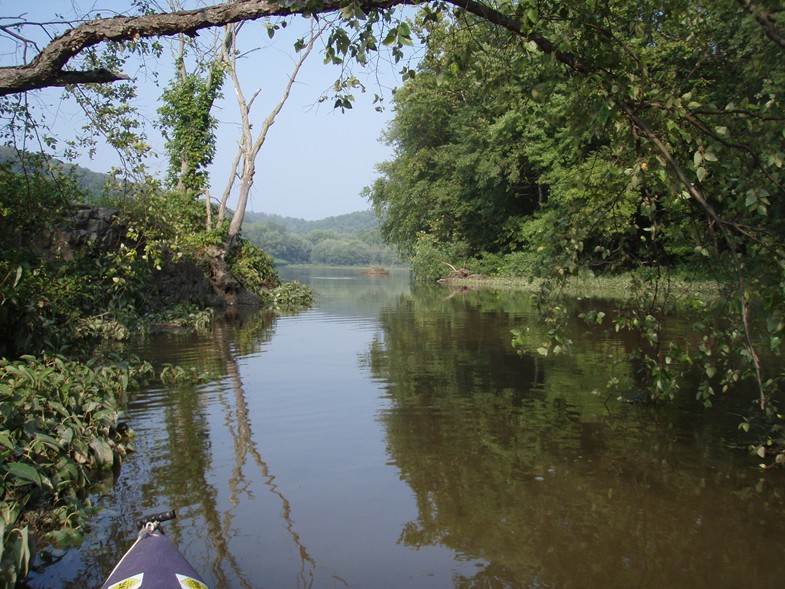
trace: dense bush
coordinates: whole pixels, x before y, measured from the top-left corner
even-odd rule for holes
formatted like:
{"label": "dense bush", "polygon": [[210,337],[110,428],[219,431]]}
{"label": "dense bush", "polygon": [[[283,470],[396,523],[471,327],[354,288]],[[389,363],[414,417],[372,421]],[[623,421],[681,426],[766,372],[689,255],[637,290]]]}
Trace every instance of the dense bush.
{"label": "dense bush", "polygon": [[123,330],[105,329],[85,329],[84,319],[100,316],[102,320],[111,322],[144,307],[149,302],[151,261],[148,248],[125,243],[113,251],[87,246],[61,257],[55,249],[46,250],[50,238],[73,209],[72,203],[83,196],[73,184],[56,176],[34,171],[28,174],[18,173],[7,166],[0,166],[0,331],[0,355],[13,355],[44,350],[62,350],[98,333],[120,335]]}
{"label": "dense bush", "polygon": [[288,311],[297,310],[310,307],[315,303],[315,294],[312,288],[295,281],[282,284],[271,291],[272,305],[274,309],[281,311]]}
{"label": "dense bush", "polygon": [[536,253],[525,251],[521,251],[508,254],[504,256],[497,273],[501,276],[510,277],[533,277],[537,258]]}
{"label": "dense bush", "polygon": [[266,291],[279,285],[280,281],[272,259],[259,247],[241,238],[227,259],[231,271],[245,287],[257,294],[262,294]]}
{"label": "dense bush", "polygon": [[0,360],[0,470],[2,477],[0,484],[0,583],[14,584],[17,578],[26,574],[30,563],[35,536],[62,543],[79,539],[81,522],[90,509],[88,493],[97,473],[120,463],[130,449],[128,431],[118,422],[127,392],[152,377],[151,365],[141,362],[88,364],[70,361],[61,357],[47,356],[40,360],[27,356],[18,361]]}
{"label": "dense bush", "polygon": [[124,323],[128,328],[140,314],[153,308],[152,267],[149,257],[133,248],[122,246],[116,251],[107,251],[92,246],[75,252],[69,260],[55,258],[51,261],[42,258],[35,262],[3,260],[0,264],[0,355],[12,355],[49,350],[74,349],[97,338],[124,339],[129,331],[117,327]]}
{"label": "dense bush", "polygon": [[467,258],[467,249],[465,244],[457,243],[440,243],[434,236],[424,233],[419,233],[414,248],[414,253],[411,259],[411,271],[414,277],[418,281],[433,282],[447,276],[452,270],[451,266],[456,268],[465,265]]}

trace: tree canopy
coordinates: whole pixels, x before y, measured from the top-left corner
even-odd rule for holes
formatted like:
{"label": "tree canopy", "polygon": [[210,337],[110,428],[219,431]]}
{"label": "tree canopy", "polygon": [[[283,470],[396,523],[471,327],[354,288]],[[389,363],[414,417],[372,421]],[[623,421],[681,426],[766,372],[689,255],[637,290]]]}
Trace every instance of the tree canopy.
{"label": "tree canopy", "polygon": [[[396,118],[387,136],[398,150],[395,159],[382,165],[382,177],[372,191],[375,206],[383,216],[385,236],[410,255],[424,242],[430,252],[445,246],[457,257],[535,252],[541,275],[558,279],[584,270],[639,269],[645,287],[636,310],[614,317],[615,329],[641,329],[650,344],[643,361],[658,395],[672,396],[676,380],[663,377],[674,358],[703,367],[706,378],[699,394],[706,398],[748,377],[758,384],[760,406],[767,407],[781,375],[763,373],[759,351],[779,351],[785,319],[782,197],[785,178],[783,84],[785,80],[785,13],[777,0],[698,1],[678,0],[603,1],[527,0],[505,3],[464,0],[424,3],[402,0],[332,1],[301,4],[249,0],[193,10],[98,19],[81,23],[57,37],[29,63],[0,69],[0,96],[48,86],[119,80],[125,74],[110,67],[80,68],[74,57],[104,42],[132,44],[143,39],[277,15],[339,13],[343,20],[329,32],[325,61],[368,61],[368,54],[388,46],[397,60],[416,32],[428,42],[428,53],[417,72],[405,71],[408,82],[395,98]],[[732,287],[716,305],[730,325],[700,324],[706,340],[698,351],[660,347],[657,337],[668,307],[660,279],[676,264],[714,274]],[[558,289],[545,289],[541,300],[554,340],[540,349],[553,352],[569,348],[569,341],[559,340]],[[403,4],[419,4],[418,21],[413,28],[390,11]],[[347,97],[338,97],[337,106],[345,108]]]}
{"label": "tree canopy", "polygon": [[[461,258],[527,252],[537,257],[539,275],[558,279],[584,271],[639,270],[644,279],[639,306],[614,316],[615,329],[642,329],[650,347],[642,353],[655,396],[673,396],[678,380],[664,377],[675,358],[704,367],[705,379],[698,395],[705,399],[747,377],[758,384],[760,406],[766,406],[780,376],[762,369],[760,353],[779,350],[785,306],[780,285],[785,263],[781,204],[785,177],[783,147],[785,60],[775,30],[781,30],[783,12],[744,2],[599,2],[518,4],[513,10],[518,27],[496,17],[438,13],[426,8],[420,14],[420,29],[428,40],[428,55],[394,98],[396,116],[386,135],[397,151],[394,159],[379,166],[382,175],[370,192],[386,237],[408,255],[431,257],[440,248],[444,257]],[[720,279],[730,289],[716,305],[734,324],[728,329],[704,322],[695,325],[706,337],[700,350],[675,349],[657,340],[669,308],[664,279],[674,270]],[[545,316],[554,324],[551,342],[533,344],[545,353],[569,349],[569,342],[559,338],[559,289],[545,289],[541,300]]]}

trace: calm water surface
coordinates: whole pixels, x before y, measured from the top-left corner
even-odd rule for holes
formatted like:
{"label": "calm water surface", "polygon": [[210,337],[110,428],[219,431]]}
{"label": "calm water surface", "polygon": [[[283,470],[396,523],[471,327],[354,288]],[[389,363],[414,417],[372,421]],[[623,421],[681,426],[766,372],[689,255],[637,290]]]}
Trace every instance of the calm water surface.
{"label": "calm water surface", "polygon": [[357,271],[307,270],[288,276],[313,285],[320,299],[316,308],[294,316],[276,317],[266,313],[219,323],[210,337],[168,334],[150,339],[137,351],[146,358],[209,370],[216,377],[204,385],[149,389],[135,396],[126,415],[137,435],[136,450],[99,502],[104,507],[82,547],[49,555],[56,560],[33,575],[31,587],[98,587],[135,536],[133,521],[142,513],[175,508],[180,517],[166,528],[187,557],[214,588],[445,588],[782,587],[785,577],[785,498],[782,472],[759,473],[746,453],[733,449],[740,409],[728,405],[705,411],[689,404],[657,409],[619,403],[598,390],[612,376],[634,380],[634,368],[617,363],[626,342],[576,330],[576,353],[566,358],[519,357],[510,346],[510,329],[528,327],[538,335],[525,294],[452,292],[444,288],[411,289],[406,274],[367,279]]}

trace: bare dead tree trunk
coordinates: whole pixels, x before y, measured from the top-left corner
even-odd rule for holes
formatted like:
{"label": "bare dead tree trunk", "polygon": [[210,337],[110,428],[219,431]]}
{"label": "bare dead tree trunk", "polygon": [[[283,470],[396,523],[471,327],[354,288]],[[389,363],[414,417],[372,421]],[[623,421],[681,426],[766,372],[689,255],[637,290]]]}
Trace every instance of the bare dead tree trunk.
{"label": "bare dead tree trunk", "polygon": [[240,111],[242,128],[238,151],[222,201],[219,222],[223,220],[223,214],[227,200],[236,179],[239,177],[238,202],[230,223],[225,249],[230,250],[241,230],[245,212],[256,172],[255,161],[267,137],[269,131],[290,95],[300,69],[312,51],[317,40],[330,23],[325,20],[317,30],[315,20],[312,19],[310,36],[307,44],[300,50],[292,72],[278,101],[263,122],[258,134],[253,138],[250,112],[254,102],[260,91],[256,90],[250,100],[246,100],[237,71],[237,60],[236,39],[240,25],[230,24],[225,27],[224,64],[232,80]]}
{"label": "bare dead tree trunk", "polygon": [[231,194],[231,191],[237,178],[239,177],[238,172],[239,167],[242,156],[242,147],[238,145],[238,149],[230,169],[230,174],[220,202],[216,224],[219,226],[224,222],[228,200]]}

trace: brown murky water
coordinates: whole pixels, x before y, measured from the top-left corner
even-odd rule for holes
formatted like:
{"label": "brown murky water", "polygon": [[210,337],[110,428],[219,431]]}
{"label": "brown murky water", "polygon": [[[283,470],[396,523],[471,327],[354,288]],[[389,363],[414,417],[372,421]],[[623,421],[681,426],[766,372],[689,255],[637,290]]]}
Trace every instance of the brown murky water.
{"label": "brown murky water", "polygon": [[354,271],[309,270],[296,277],[316,288],[320,301],[316,309],[294,316],[259,315],[217,325],[212,337],[166,335],[149,340],[138,352],[152,359],[210,370],[217,377],[207,384],[144,391],[132,401],[126,417],[137,433],[137,450],[99,502],[103,507],[83,547],[49,554],[56,562],[40,568],[30,581],[31,587],[98,587],[135,536],[133,521],[141,514],[175,507],[180,517],[166,529],[213,588],[477,588],[782,587],[785,577],[785,479],[780,472],[761,473],[747,454],[734,448],[742,403],[721,402],[708,411],[688,402],[657,408],[620,404],[599,391],[610,376],[625,376],[632,368],[616,362],[624,343],[576,330],[574,355],[549,359],[518,356],[510,346],[510,329],[534,325],[527,295],[505,293],[452,293],[443,289],[411,289],[405,274],[369,279]]}

